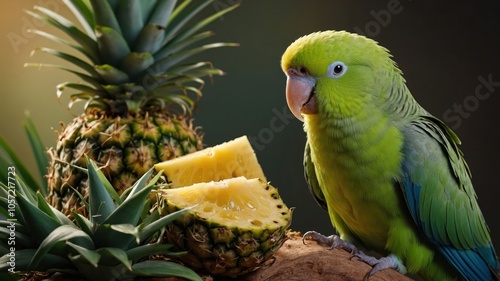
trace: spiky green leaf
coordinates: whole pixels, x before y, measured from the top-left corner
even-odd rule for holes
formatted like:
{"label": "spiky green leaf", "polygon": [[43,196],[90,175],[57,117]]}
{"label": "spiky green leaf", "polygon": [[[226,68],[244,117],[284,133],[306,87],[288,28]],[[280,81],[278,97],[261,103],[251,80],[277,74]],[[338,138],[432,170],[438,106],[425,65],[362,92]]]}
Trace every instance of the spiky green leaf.
{"label": "spiky green leaf", "polygon": [[142,13],[142,17],[145,21],[146,24],[148,19],[148,18],[155,7],[155,6],[158,1],[159,0],[141,0],[140,3],[141,9],[140,9]]}
{"label": "spiky green leaf", "polygon": [[96,231],[96,236],[99,236],[102,245],[109,243],[104,241],[108,241],[112,243],[113,238],[111,234],[106,230],[108,225],[129,224],[136,225],[139,221],[142,210],[143,205],[153,186],[150,186],[145,188],[130,198],[126,200],[113,211],[102,223]]}
{"label": "spiky green leaf", "polygon": [[[7,218],[15,217],[20,224],[25,225],[26,225],[24,218],[22,215],[21,208],[20,210],[19,204],[14,204],[14,211],[13,215],[11,212],[12,205],[12,196],[20,196],[17,194],[13,195],[14,189],[13,191],[9,191],[9,187],[7,185],[2,182],[0,182],[0,189],[5,196],[0,196],[0,209],[2,214]],[[16,201],[18,200],[13,200]]]}
{"label": "spiky green leaf", "polygon": [[50,209],[51,208],[55,215],[61,223],[62,224],[76,226],[74,222],[65,215],[55,208],[53,206],[49,205]]}
{"label": "spiky green leaf", "polygon": [[140,242],[139,232],[137,228],[134,225],[130,224],[112,224],[114,225],[110,225],[111,229],[121,233],[126,234],[133,236],[136,240],[137,244],[141,243]]}
{"label": "spiky green leaf", "polygon": [[[83,85],[81,86],[85,86],[89,88],[91,92],[95,93],[99,93],[98,89],[102,88],[102,86],[99,81],[100,80],[96,80],[100,77],[94,77],[84,73],[67,68],[61,65],[50,64],[30,63],[25,63],[24,66],[27,67],[35,67],[40,68],[44,67],[51,68],[56,68],[73,74],[77,76],[83,80],[84,81],[94,86],[94,88]],[[58,97],[59,97],[61,93],[57,92]],[[82,84],[77,84],[80,85]]]}
{"label": "spiky green leaf", "polygon": [[[0,172],[2,182],[6,183],[15,181],[9,173],[11,172],[10,170],[14,171],[15,175],[19,175],[27,184],[33,194],[37,190],[41,189],[40,185],[37,182],[23,163],[19,158],[15,152],[5,140],[0,136],[0,156],[4,161],[3,168]],[[9,181],[9,176],[11,178]]]}
{"label": "spiky green leaf", "polygon": [[122,84],[128,81],[129,80],[129,76],[124,72],[119,69],[108,64],[104,64],[106,65],[98,65],[94,66],[95,70],[104,81],[107,84],[112,84],[116,85],[118,84]]}
{"label": "spiky green leaf", "polygon": [[206,1],[196,1],[194,5],[189,5],[191,1],[186,1],[180,5],[177,6],[174,12],[170,18],[170,22],[167,26],[167,32],[165,35],[165,39],[166,41],[170,40],[175,37],[175,35],[191,21],[191,19],[201,12],[205,7],[211,4],[214,0],[208,0]]}
{"label": "spiky green leaf", "polygon": [[101,262],[102,264],[111,266],[116,265],[116,261],[120,262],[122,264],[130,271],[132,270],[132,265],[125,251],[121,249],[108,247],[103,247],[105,248],[100,248],[96,251],[101,255],[102,259]]}
{"label": "spiky green leaf", "polygon": [[26,119],[23,124],[23,128],[28,138],[30,145],[32,151],[35,157],[36,165],[38,169],[41,184],[39,186],[39,190],[44,196],[48,196],[47,183],[45,176],[47,173],[47,168],[49,161],[46,151],[45,147],[42,141],[28,112],[26,112]]}
{"label": "spiky green leaf", "polygon": [[36,192],[38,191],[33,191],[24,181],[20,176],[19,174],[16,174],[16,186],[15,184],[16,192],[16,197],[20,195],[23,196],[30,202],[34,204],[36,204]]}
{"label": "spiky green leaf", "polygon": [[158,0],[155,7],[150,16],[148,19],[148,23],[160,25],[164,27],[165,27],[174,10],[174,8],[177,2],[176,0]]}
{"label": "spiky green leaf", "polygon": [[176,263],[165,261],[144,261],[134,264],[132,267],[132,272],[137,275],[142,276],[170,277],[179,277],[194,281],[202,281],[201,277],[197,273],[190,269],[186,267]]}
{"label": "spiky green leaf", "polygon": [[98,281],[103,280],[132,280],[133,276],[127,275],[128,271],[123,265],[119,263],[114,266],[107,266],[100,264],[96,268],[91,264],[87,262],[87,260],[80,255],[70,256],[72,262],[78,270],[79,275],[82,280],[94,280]]}
{"label": "spiky green leaf", "polygon": [[127,251],[127,255],[132,262],[136,262],[141,259],[146,258],[150,256],[159,254],[172,256],[171,255],[177,256],[180,255],[187,253],[185,252],[179,252],[175,253],[168,251],[174,246],[170,244],[145,244],[147,245],[143,245],[136,247],[135,247]]}
{"label": "spiky green leaf", "polygon": [[159,219],[160,217],[159,213],[157,209],[151,210],[148,207],[148,215],[143,218],[139,227],[141,229],[155,221]]}
{"label": "spiky green leaf", "polygon": [[[130,199],[146,187],[149,179],[153,172],[154,172],[154,168],[149,169],[144,175],[142,175],[140,179],[135,182],[132,186],[132,187],[125,200],[129,200]],[[149,183],[149,185],[154,185],[159,178],[159,176],[155,176]],[[159,174],[161,177],[161,173],[157,173]]]}
{"label": "spiky green leaf", "polygon": [[138,75],[144,72],[149,67],[154,63],[154,58],[150,53],[146,52],[140,53],[136,52],[132,52],[127,55],[122,63],[122,69],[133,78]]}
{"label": "spiky green leaf", "polygon": [[87,162],[88,176],[89,196],[90,218],[93,225],[100,225],[115,211],[116,207],[110,195],[107,191],[104,185],[101,180],[102,176],[98,175],[103,172],[99,170],[95,162],[86,155]]}
{"label": "spiky green leaf", "polygon": [[[39,30],[28,30],[29,32],[46,38],[62,45],[68,46],[76,50],[84,55],[89,58],[93,57],[92,56],[92,55],[80,45],[71,43],[70,41],[66,40],[63,39],[47,32],[46,32]],[[32,15],[35,13],[30,13],[28,14]],[[34,52],[32,52],[33,56]]]}
{"label": "spiky green leaf", "polygon": [[179,41],[174,44],[170,42],[162,46],[163,47],[154,54],[154,58],[156,61],[164,58],[168,56],[181,50],[185,49],[190,45],[214,35],[215,34],[211,31],[207,31],[201,33]]}
{"label": "spiky green leaf", "polygon": [[[212,64],[209,62],[200,62],[198,63],[190,64],[178,65],[172,68],[171,71],[179,75],[189,75],[194,76],[199,75],[203,76],[210,75],[224,75],[224,72],[222,70],[214,68]],[[201,72],[206,71],[206,73],[195,73],[199,71]]]}
{"label": "spiky green leaf", "polygon": [[101,247],[111,247],[126,250],[129,246],[136,238],[128,233],[124,233],[116,230],[112,228],[112,225],[108,224],[101,224],[95,231],[93,237],[96,247],[100,248]]}
{"label": "spiky green leaf", "polygon": [[[103,63],[98,64],[109,64],[115,66],[119,66],[121,62],[126,56],[130,51],[129,47],[127,43],[121,34],[116,30],[112,28],[106,26],[102,26],[98,25],[95,29],[96,29],[96,33],[98,48],[102,58]],[[101,0],[98,1],[101,2]]]}
{"label": "spiky green leaf", "polygon": [[24,221],[23,225],[28,229],[29,233],[37,234],[32,238],[38,243],[39,243],[57,228],[60,226],[60,222],[48,215],[38,208],[38,206],[30,202],[23,196],[17,196],[17,201],[18,205],[23,217]]}
{"label": "spiky green leaf", "polygon": [[35,48],[35,51],[39,51],[50,54],[61,59],[66,61],[74,65],[80,69],[82,69],[86,71],[90,76],[95,78],[100,76],[99,75],[95,70],[93,64],[91,64],[77,57],[64,52],[59,51],[51,48],[43,47],[38,47],[40,48]]}
{"label": "spiky green leaf", "polygon": [[71,186],[70,187],[77,196],[84,206],[86,210],[89,210],[90,208],[90,206],[88,202],[80,192],[75,188]]}
{"label": "spiky green leaf", "polygon": [[103,184],[106,189],[106,190],[111,197],[115,202],[115,203],[119,205],[122,204],[122,200],[120,196],[119,196],[117,192],[109,181],[103,173],[97,173],[102,184]]}
{"label": "spiky green leaf", "polygon": [[165,34],[165,27],[160,25],[154,24],[146,24],[143,28],[139,34],[134,47],[134,51],[139,52],[144,52],[155,53],[162,45]]}
{"label": "spiky green leaf", "polygon": [[151,209],[152,204],[153,204],[149,198],[148,201],[147,199],[143,205],[143,208],[140,216],[141,220],[141,221],[148,217],[149,213]]}
{"label": "spiky green leaf", "polygon": [[14,245],[9,245],[10,240],[8,239],[13,236],[11,236],[13,228],[12,227],[12,223],[14,224],[15,230],[15,237],[14,235],[15,240],[15,247],[18,249],[32,248],[36,245],[31,236],[25,227],[18,223],[8,221],[1,221],[0,232],[0,237],[4,236],[0,242],[0,246],[9,249]]}
{"label": "spiky green leaf", "polygon": [[144,226],[141,225],[139,234],[141,243],[149,239],[162,228],[171,223],[176,219],[182,216],[183,215],[193,207],[189,207],[172,213],[161,218],[151,223]]}
{"label": "spiky green leaf", "polygon": [[53,219],[57,221],[59,221],[60,224],[62,224],[59,219],[56,215],[55,213],[45,200],[44,196],[39,192],[38,191],[36,195],[37,197],[37,206],[41,211],[49,216]]}
{"label": "spiky green leaf", "polygon": [[[88,96],[84,99],[88,99],[95,96],[100,96],[106,93],[104,91],[100,91],[86,85],[66,82],[67,83],[62,83],[58,85],[57,86],[57,91],[56,93],[58,98],[60,98],[66,88],[70,88],[79,91],[81,91],[87,95]],[[70,97],[77,97],[75,93]],[[72,108],[69,105],[68,108]],[[82,97],[78,97],[79,98],[84,98]]]}
{"label": "spiky green leaf", "polygon": [[116,14],[116,12],[118,5],[121,0],[107,0],[109,3],[109,5],[115,14]]}
{"label": "spiky green leaf", "polygon": [[[5,172],[0,172],[0,198],[8,197],[7,196],[7,192],[8,188],[6,184],[4,184],[4,182],[7,183],[8,181],[8,172],[6,172],[11,165],[11,163],[7,161],[4,157],[0,155],[0,170]],[[1,209],[0,207],[0,211],[2,211]],[[2,214],[6,215],[3,213],[2,213]]]}
{"label": "spiky green leaf", "polygon": [[99,260],[102,256],[97,252],[95,250],[91,250],[73,243],[69,241],[66,241],[66,244],[70,247],[74,249],[80,256],[80,257],[76,256],[71,259],[82,259],[89,263],[96,268],[98,267]]}
{"label": "spiky green leaf", "polygon": [[90,6],[89,6],[87,1],[81,0],[63,0],[63,2],[72,12],[84,29],[89,37],[95,40],[94,30],[95,24],[93,13]]}
{"label": "spiky green leaf", "polygon": [[180,14],[194,1],[190,0],[186,0],[184,1],[175,7],[174,11],[171,14],[168,21],[167,27],[170,28],[170,25],[178,18],[176,17],[180,17]]}
{"label": "spiky green leaf", "polygon": [[98,26],[106,27],[115,30],[118,34],[122,33],[117,19],[114,12],[114,8],[116,7],[116,3],[112,3],[115,1],[90,0],[93,9],[96,25],[96,30]]}
{"label": "spiky green leaf", "polygon": [[72,211],[72,214],[76,223],[79,228],[90,236],[92,237],[93,235],[93,231],[91,222],[86,218],[79,214],[74,211]]}
{"label": "spiky green leaf", "polygon": [[183,40],[187,38],[192,37],[193,34],[197,32],[211,23],[215,20],[219,18],[240,6],[240,4],[235,4],[214,14],[213,14],[206,18],[200,21],[196,21],[195,24],[187,28],[181,32],[179,33],[173,38],[169,42],[169,44],[174,44],[179,41]]}
{"label": "spiky green leaf", "polygon": [[79,240],[81,244],[80,246],[85,247],[89,249],[93,249],[94,245],[92,240],[86,233],[79,229],[73,226],[62,225],[57,228],[53,230],[50,234],[42,237],[45,237],[33,257],[28,268],[32,269],[36,268],[40,262],[45,256],[56,244],[65,242],[73,239],[80,238]]}
{"label": "spiky green leaf", "polygon": [[172,55],[166,57],[154,63],[150,68],[154,74],[167,72],[170,68],[184,60],[194,55],[210,49],[222,47],[233,46],[238,46],[238,44],[230,43],[212,43],[195,48],[181,51]]}
{"label": "spiky green leaf", "polygon": [[28,14],[36,18],[46,22],[62,31],[71,37],[75,41],[85,49],[84,55],[86,55],[94,62],[99,63],[99,57],[98,53],[97,44],[93,39],[83,32],[70,21],[59,14],[47,9],[36,5],[34,9],[40,12],[46,16],[44,16],[34,13],[28,11]]}
{"label": "spiky green leaf", "polygon": [[[66,272],[71,272],[77,274],[76,270],[69,260],[65,258],[51,253],[47,253],[41,261],[37,265],[34,269],[35,270],[44,272],[51,271],[58,268],[62,269],[62,268],[66,269]],[[15,266],[16,270],[23,271],[27,271],[33,268],[29,267],[30,262],[35,255],[37,249],[23,249],[15,251]],[[10,257],[5,255],[0,258],[0,272],[6,272],[10,265]]]}
{"label": "spiky green leaf", "polygon": [[118,3],[117,18],[120,24],[123,36],[127,42],[129,46],[133,46],[136,39],[144,24],[143,15],[141,9],[141,1],[133,0],[123,0]]}

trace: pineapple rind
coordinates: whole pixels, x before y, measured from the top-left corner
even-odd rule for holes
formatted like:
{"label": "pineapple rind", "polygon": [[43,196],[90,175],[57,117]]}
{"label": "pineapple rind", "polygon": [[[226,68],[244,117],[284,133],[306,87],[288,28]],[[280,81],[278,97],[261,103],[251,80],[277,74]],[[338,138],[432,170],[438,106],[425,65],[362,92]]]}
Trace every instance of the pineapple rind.
{"label": "pineapple rind", "polygon": [[[177,219],[171,224],[167,226],[164,238],[167,242],[173,244],[177,250],[188,251],[186,255],[179,257],[180,261],[195,269],[204,270],[215,275],[237,276],[257,269],[273,256],[276,252],[287,239],[286,231],[291,222],[291,212],[281,200],[275,188],[268,184],[264,184],[269,199],[259,198],[261,200],[279,201],[281,220],[276,219],[276,225],[268,225],[264,224],[254,225],[249,224],[245,227],[237,227],[232,224],[228,225],[226,221],[212,217],[205,217],[196,211],[196,207]],[[161,194],[170,190],[159,190],[159,197],[160,215],[165,215],[185,208],[187,206],[179,206]]]}
{"label": "pineapple rind", "polygon": [[[187,120],[182,117],[157,113],[111,119],[105,118],[98,112],[91,114],[84,114],[74,119],[72,123],[65,127],[60,135],[57,147],[48,151],[51,158],[51,163],[49,167],[48,180],[49,193],[47,200],[50,204],[68,216],[72,210],[82,209],[82,205],[74,189],[86,198],[88,194],[86,173],[70,165],[74,165],[85,168],[85,155],[98,162],[102,167],[103,172],[116,190],[120,194],[157,162],[173,158],[183,154],[202,149],[202,136]],[[158,124],[165,124],[172,123],[172,131],[159,128]],[[154,135],[163,131],[169,132],[158,137]],[[143,128],[148,126],[147,130],[143,129],[139,130],[137,127]],[[135,126],[136,122],[142,125]],[[136,129],[131,129],[134,125]]]}
{"label": "pineapple rind", "polygon": [[[178,251],[188,251],[187,254],[178,258],[183,263],[194,269],[203,270],[215,275],[236,276],[241,275],[256,270],[260,267],[279,250],[282,245],[288,238],[286,234],[289,224],[285,225],[273,230],[271,236],[267,239],[263,239],[261,234],[268,230],[253,230],[231,229],[221,226],[217,226],[211,229],[212,224],[198,218],[194,215],[190,214],[186,214],[166,227],[166,232],[164,238],[166,242],[175,246],[174,249]],[[214,234],[220,231],[226,233],[228,237],[222,238]],[[184,225],[188,221],[192,223],[188,226]]]}

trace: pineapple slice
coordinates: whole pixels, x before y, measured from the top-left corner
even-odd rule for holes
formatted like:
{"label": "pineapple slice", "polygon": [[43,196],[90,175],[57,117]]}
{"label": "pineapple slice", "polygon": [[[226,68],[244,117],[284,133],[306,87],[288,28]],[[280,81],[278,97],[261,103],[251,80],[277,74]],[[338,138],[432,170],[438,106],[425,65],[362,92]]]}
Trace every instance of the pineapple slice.
{"label": "pineapple slice", "polygon": [[248,139],[245,135],[233,140],[167,161],[159,163],[154,166],[157,171],[162,170],[166,176],[171,188],[177,188],[203,182],[217,181],[242,176],[249,178],[258,178],[266,182],[265,176]]}
{"label": "pineapple slice", "polygon": [[201,218],[209,219],[212,221],[222,221],[225,227],[232,228],[238,227],[246,229],[261,228],[269,229],[276,225],[280,226],[287,225],[289,218],[288,209],[279,197],[276,189],[259,179],[246,179],[244,176],[215,182],[199,183],[183,188],[171,190],[161,190],[163,198],[167,199],[169,203],[175,205],[178,209],[182,209],[192,206],[196,206],[190,211],[197,214]]}
{"label": "pineapple slice", "polygon": [[215,182],[199,183],[186,187],[174,189],[163,189],[158,191],[160,215],[164,215],[193,206],[185,215],[168,225],[165,237],[169,243],[174,244],[178,250],[189,251],[186,255],[180,257],[181,261],[194,269],[205,270],[212,274],[219,275],[235,276],[255,270],[264,264],[281,246],[287,238],[286,231],[291,222],[291,211],[281,199],[276,189],[269,184],[259,179],[247,179],[243,177],[238,177]]}

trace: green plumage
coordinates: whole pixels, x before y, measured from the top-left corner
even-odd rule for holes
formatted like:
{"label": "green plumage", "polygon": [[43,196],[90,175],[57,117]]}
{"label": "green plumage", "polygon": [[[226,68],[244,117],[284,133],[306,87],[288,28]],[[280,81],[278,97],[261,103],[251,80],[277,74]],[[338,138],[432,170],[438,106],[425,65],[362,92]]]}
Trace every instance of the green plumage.
{"label": "green plumage", "polygon": [[287,101],[293,113],[304,122],[304,129],[307,135],[304,163],[306,177],[311,191],[319,204],[328,211],[332,222],[342,239],[379,256],[393,255],[404,264],[409,272],[417,274],[427,280],[453,280],[457,278],[468,280],[498,280],[498,264],[485,221],[478,206],[469,170],[458,147],[459,139],[446,125],[423,109],[412,97],[399,70],[386,50],[374,41],[361,36],[344,32],[327,31],[312,34],[298,39],[284,52],[281,66],[288,76],[287,89]]}

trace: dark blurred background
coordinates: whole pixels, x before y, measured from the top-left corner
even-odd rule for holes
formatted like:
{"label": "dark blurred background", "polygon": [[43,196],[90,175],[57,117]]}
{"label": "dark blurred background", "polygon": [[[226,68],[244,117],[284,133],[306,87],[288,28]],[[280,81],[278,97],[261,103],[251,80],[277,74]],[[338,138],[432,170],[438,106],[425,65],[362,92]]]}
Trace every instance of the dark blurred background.
{"label": "dark blurred background", "polygon": [[[332,29],[363,33],[389,49],[403,72],[409,88],[419,103],[454,129],[463,142],[462,148],[473,175],[473,181],[481,208],[490,227],[494,244],[500,250],[500,223],[498,207],[500,196],[500,153],[498,149],[500,142],[499,112],[500,98],[500,6],[498,1],[462,1],[446,4],[429,1],[391,0],[378,1],[218,0],[206,9],[206,14],[240,2],[240,7],[210,26],[216,32],[215,41],[240,42],[240,47],[214,50],[199,56],[227,72],[226,76],[213,78],[213,84],[209,80],[194,115],[195,125],[203,127],[206,144],[211,146],[245,134],[251,139],[260,162],[269,180],[276,187],[289,207],[295,207],[292,229],[304,231],[313,229],[327,234],[334,232],[327,215],[314,201],[308,191],[303,176],[302,160],[305,137],[301,123],[290,115],[285,99],[285,78],[280,68],[280,58],[287,46],[298,37],[316,31]],[[36,4],[68,13],[58,0],[19,1],[9,1],[9,7],[0,11],[2,20],[0,49],[2,56],[1,78],[0,132],[34,168],[27,141],[21,129],[25,110],[29,110],[47,146],[54,146],[56,139],[52,129],[59,129],[59,121],[69,122],[72,118],[66,109],[66,99],[56,100],[55,85],[71,79],[78,81],[74,76],[52,69],[23,68],[24,62],[59,62],[48,56],[39,53],[30,59],[30,53],[35,46],[57,46],[42,38],[26,33],[26,29],[35,27],[32,19],[22,11]],[[72,112],[79,115],[81,109],[77,106]],[[41,26],[45,31],[51,27]]]}

